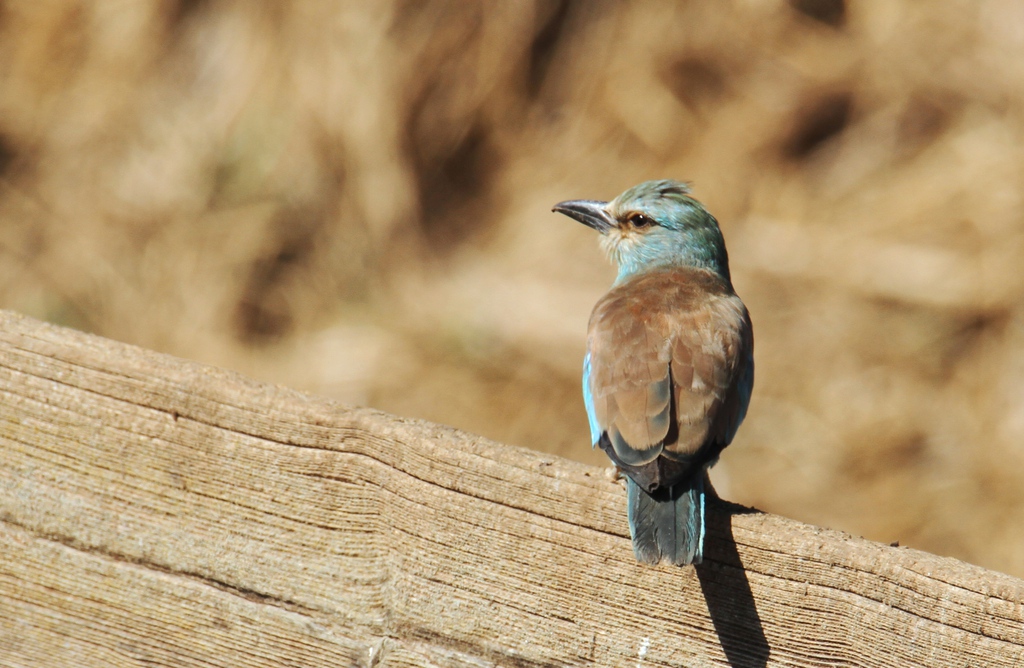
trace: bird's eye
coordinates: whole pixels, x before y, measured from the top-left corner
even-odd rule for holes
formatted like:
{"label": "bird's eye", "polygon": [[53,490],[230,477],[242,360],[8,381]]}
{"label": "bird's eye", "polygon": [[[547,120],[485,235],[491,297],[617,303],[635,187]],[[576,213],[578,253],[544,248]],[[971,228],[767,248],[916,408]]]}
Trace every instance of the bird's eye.
{"label": "bird's eye", "polygon": [[645,228],[654,225],[654,221],[649,217],[640,213],[635,213],[630,216],[629,221],[635,228]]}

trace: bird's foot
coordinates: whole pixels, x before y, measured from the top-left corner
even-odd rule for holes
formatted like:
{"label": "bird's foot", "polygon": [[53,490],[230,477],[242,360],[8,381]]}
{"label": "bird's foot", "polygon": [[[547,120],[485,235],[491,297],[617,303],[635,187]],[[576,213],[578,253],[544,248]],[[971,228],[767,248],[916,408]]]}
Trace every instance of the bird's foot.
{"label": "bird's foot", "polygon": [[605,469],[605,474],[609,481],[613,482],[625,480],[625,476],[619,466],[614,465]]}

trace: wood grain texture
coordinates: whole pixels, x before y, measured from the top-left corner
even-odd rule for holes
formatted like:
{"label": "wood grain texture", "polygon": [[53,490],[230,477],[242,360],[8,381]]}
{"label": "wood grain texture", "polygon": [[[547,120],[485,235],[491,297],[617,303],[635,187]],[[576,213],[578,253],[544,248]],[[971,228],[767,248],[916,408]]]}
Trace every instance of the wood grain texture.
{"label": "wood grain texture", "polygon": [[698,569],[635,564],[626,530],[623,488],[593,468],[489,441],[444,427],[349,407],[212,368],[0,312],[0,665],[7,666],[911,666],[1024,666],[1024,581],[945,558],[883,545],[719,502],[710,507],[706,560]]}

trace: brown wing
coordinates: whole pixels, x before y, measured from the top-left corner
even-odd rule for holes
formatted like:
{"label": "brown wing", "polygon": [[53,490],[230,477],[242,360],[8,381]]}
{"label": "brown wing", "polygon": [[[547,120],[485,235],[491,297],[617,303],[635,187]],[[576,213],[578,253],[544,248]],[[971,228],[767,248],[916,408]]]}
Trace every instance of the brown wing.
{"label": "brown wing", "polygon": [[[749,325],[745,309],[728,284],[711,272],[694,269],[673,269],[649,273],[617,286],[598,302],[591,318],[588,348],[590,369],[588,381],[595,422],[605,431],[616,456],[627,466],[643,466],[663,454],[672,459],[687,460],[710,441],[730,437],[739,421],[728,419],[721,407],[744,403],[732,391],[744,353]],[[730,411],[742,420],[742,411]]]}
{"label": "brown wing", "polygon": [[593,419],[607,435],[618,457],[626,464],[639,465],[651,461],[661,453],[662,444],[668,433],[671,413],[670,344],[663,330],[655,321],[661,319],[646,309],[645,296],[629,290],[615,289],[599,302],[591,318],[588,349],[590,363],[589,386],[593,404]]}
{"label": "brown wing", "polygon": [[672,364],[678,433],[674,443],[666,443],[664,455],[679,460],[692,459],[703,449],[710,448],[716,453],[729,444],[745,414],[753,381],[753,336],[748,313],[739,298],[733,294],[712,296],[703,303],[687,311],[679,311],[672,318]]}

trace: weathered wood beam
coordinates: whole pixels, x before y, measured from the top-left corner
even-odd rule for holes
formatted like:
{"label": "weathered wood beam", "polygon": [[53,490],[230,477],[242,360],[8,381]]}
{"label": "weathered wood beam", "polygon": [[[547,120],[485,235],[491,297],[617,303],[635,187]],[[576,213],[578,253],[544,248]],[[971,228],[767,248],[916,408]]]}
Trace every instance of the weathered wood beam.
{"label": "weathered wood beam", "polygon": [[576,666],[1024,666],[1024,581],[945,558],[887,546],[716,501],[710,509],[706,562],[698,568],[647,567],[636,564],[626,535],[623,488],[595,468],[492,442],[437,425],[352,408],[210,367],[0,312],[0,664],[7,666]]}

